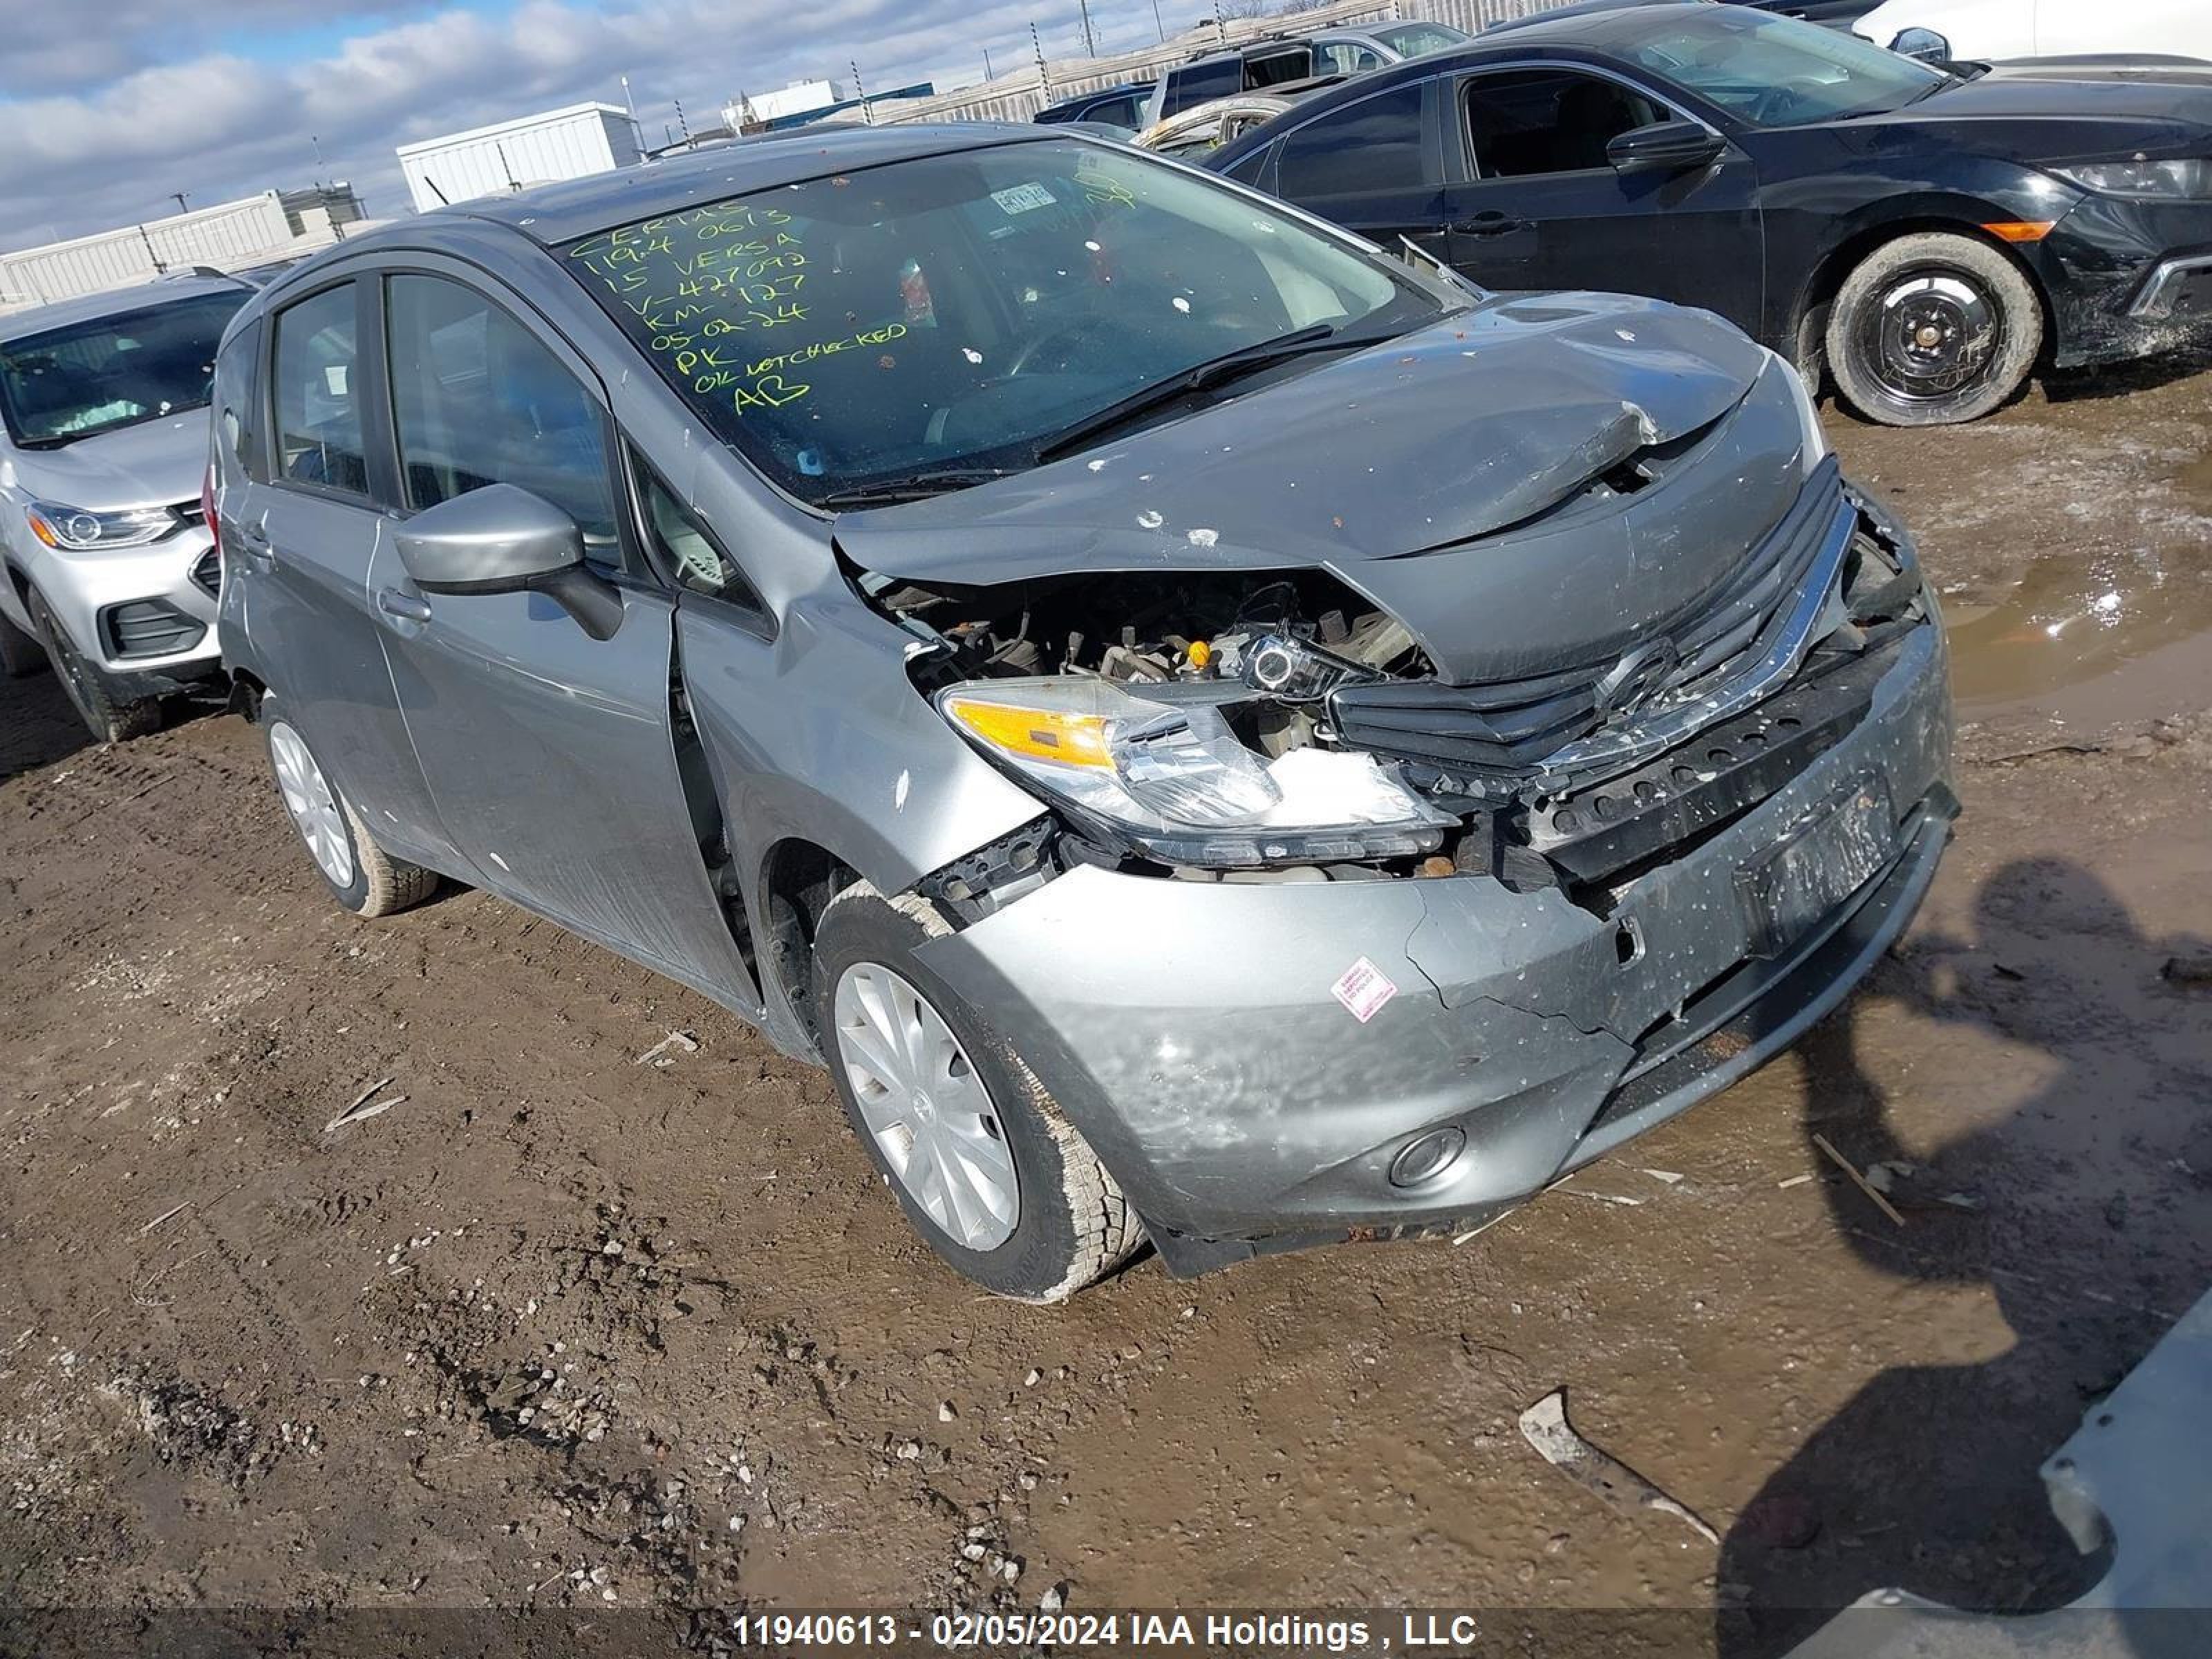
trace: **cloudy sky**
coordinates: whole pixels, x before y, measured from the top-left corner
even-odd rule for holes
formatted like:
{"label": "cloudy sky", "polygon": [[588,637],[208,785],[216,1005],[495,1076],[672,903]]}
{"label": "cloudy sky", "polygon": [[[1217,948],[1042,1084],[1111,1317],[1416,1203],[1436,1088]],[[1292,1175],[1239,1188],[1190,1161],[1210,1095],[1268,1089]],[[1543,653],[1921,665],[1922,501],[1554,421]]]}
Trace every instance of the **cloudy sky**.
{"label": "cloudy sky", "polygon": [[[740,90],[769,91],[799,78],[848,78],[853,58],[871,88],[933,78],[941,88],[981,78],[985,48],[1002,74],[1027,53],[1032,18],[1054,58],[1080,51],[1078,0],[810,0],[803,5],[742,0],[0,0],[0,249],[13,249],[174,212],[177,190],[196,207],[324,178],[349,178],[379,217],[406,210],[394,145],[589,98],[621,102],[620,76],[628,74],[646,141],[658,143],[679,99],[688,116],[713,122],[722,102]],[[1156,38],[1152,0],[1090,0],[1101,50],[1133,47]],[[1160,0],[1170,30],[1212,16],[1211,0]]]}

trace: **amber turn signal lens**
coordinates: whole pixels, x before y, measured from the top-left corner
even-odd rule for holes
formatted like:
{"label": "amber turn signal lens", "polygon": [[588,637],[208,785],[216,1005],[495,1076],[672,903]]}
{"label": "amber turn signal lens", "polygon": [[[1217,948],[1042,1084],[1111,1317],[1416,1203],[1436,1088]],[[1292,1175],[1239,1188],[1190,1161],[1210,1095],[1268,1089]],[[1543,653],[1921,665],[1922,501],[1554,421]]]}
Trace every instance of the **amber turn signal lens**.
{"label": "amber turn signal lens", "polygon": [[2039,241],[2047,236],[2057,222],[2003,222],[1986,223],[1980,228],[2002,240],[2011,243],[2025,243]]}

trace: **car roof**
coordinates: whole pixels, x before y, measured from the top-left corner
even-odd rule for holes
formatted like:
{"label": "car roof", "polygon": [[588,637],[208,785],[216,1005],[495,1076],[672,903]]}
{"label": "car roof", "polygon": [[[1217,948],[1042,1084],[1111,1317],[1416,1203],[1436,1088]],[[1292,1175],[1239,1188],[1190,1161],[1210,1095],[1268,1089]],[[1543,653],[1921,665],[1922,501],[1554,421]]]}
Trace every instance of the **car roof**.
{"label": "car roof", "polygon": [[196,275],[159,277],[130,288],[106,290],[0,316],[0,341],[15,340],[86,321],[143,310],[155,306],[218,292],[237,294],[241,301],[253,294],[256,286],[245,279],[225,275]]}
{"label": "car roof", "polygon": [[1066,141],[1066,128],[1024,122],[799,128],[493,198],[471,199],[348,241],[350,248],[384,240],[404,240],[407,226],[447,216],[476,218],[514,228],[542,244],[554,246],[655,216],[890,162],[1018,143]]}
{"label": "car roof", "polygon": [[1099,101],[1149,92],[1155,82],[1127,82],[1094,89],[1060,99],[1045,107],[1049,110],[1076,107]]}
{"label": "car roof", "polygon": [[1481,44],[1494,35],[1510,33],[1516,47],[1537,40],[1603,47],[1649,29],[1656,13],[1711,14],[1714,0],[1576,0],[1570,3],[1502,21],[1489,27],[1472,44]]}
{"label": "car roof", "polygon": [[[1351,76],[1342,83],[1300,103],[1295,113],[1301,123],[1346,104],[1403,84],[1508,58],[1547,55],[1553,52],[1605,55],[1646,33],[1656,16],[1710,17],[1720,10],[1709,0],[1607,0],[1602,9],[1544,15],[1487,29],[1467,43]],[[1225,170],[1274,140],[1292,112],[1289,112],[1245,133],[1206,156],[1205,165],[1211,170]]]}

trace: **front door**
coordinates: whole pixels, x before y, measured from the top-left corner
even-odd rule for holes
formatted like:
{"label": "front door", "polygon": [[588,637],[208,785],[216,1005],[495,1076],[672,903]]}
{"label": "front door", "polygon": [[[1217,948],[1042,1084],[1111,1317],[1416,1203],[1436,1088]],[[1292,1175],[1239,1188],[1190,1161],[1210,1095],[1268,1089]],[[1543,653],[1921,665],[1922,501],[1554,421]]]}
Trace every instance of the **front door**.
{"label": "front door", "polygon": [[496,482],[525,488],[568,511],[583,532],[590,562],[619,589],[623,616],[610,638],[593,640],[553,600],[538,592],[425,595],[411,583],[394,549],[380,551],[369,577],[400,704],[441,815],[484,885],[720,1000],[750,1005],[752,990],[707,872],[702,837],[678,762],[672,708],[673,599],[627,551],[607,412],[583,363],[458,272],[409,270],[384,278],[392,412],[404,500],[412,512]]}
{"label": "front door", "polygon": [[1571,68],[1532,67],[1475,73],[1461,77],[1451,105],[1458,140],[1447,152],[1462,179],[1449,188],[1450,260],[1470,278],[1498,289],[1621,290],[1711,309],[1755,335],[1761,325],[1764,292],[1763,245],[1753,163],[1732,144],[1708,166],[1676,172],[1617,173],[1607,160],[1607,144],[1621,133],[1674,117],[1674,112],[1650,94],[1611,77]]}

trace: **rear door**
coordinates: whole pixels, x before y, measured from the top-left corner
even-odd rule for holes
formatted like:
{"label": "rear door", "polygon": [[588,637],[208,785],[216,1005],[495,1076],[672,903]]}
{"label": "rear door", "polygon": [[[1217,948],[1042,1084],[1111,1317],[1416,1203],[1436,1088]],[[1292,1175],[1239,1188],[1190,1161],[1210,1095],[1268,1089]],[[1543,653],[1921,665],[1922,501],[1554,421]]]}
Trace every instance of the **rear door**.
{"label": "rear door", "polygon": [[224,498],[225,597],[273,694],[381,843],[409,860],[450,869],[451,854],[410,743],[382,654],[369,592],[369,568],[387,537],[388,464],[372,439],[374,366],[361,350],[369,328],[366,279],[347,275],[282,305],[261,325],[267,405],[253,412],[266,426],[267,443],[249,443],[249,477]]}
{"label": "rear door", "polygon": [[1442,255],[1443,190],[1437,134],[1430,107],[1436,81],[1402,82],[1329,109],[1291,131],[1274,147],[1273,189],[1282,198],[1394,251],[1403,237]]}
{"label": "rear door", "polygon": [[1620,134],[1678,114],[1648,88],[1590,69],[1558,63],[1480,70],[1459,76],[1447,103],[1456,140],[1447,144],[1450,262],[1476,281],[1501,289],[1624,290],[1709,308],[1756,335],[1762,320],[1764,252],[1753,165],[1734,143],[1708,167],[1674,172],[1616,173],[1607,157],[1607,143]]}
{"label": "rear door", "polygon": [[583,530],[589,562],[620,593],[623,619],[610,639],[595,640],[543,593],[425,596],[409,579],[393,545],[380,550],[369,577],[398,699],[439,811],[483,884],[714,997],[750,1005],[752,991],[708,873],[706,844],[718,834],[709,803],[688,792],[677,754],[672,595],[639,557],[602,387],[587,367],[516,296],[456,263],[420,256],[383,274],[383,309],[403,511],[410,514],[495,482],[520,486],[565,509]]}

